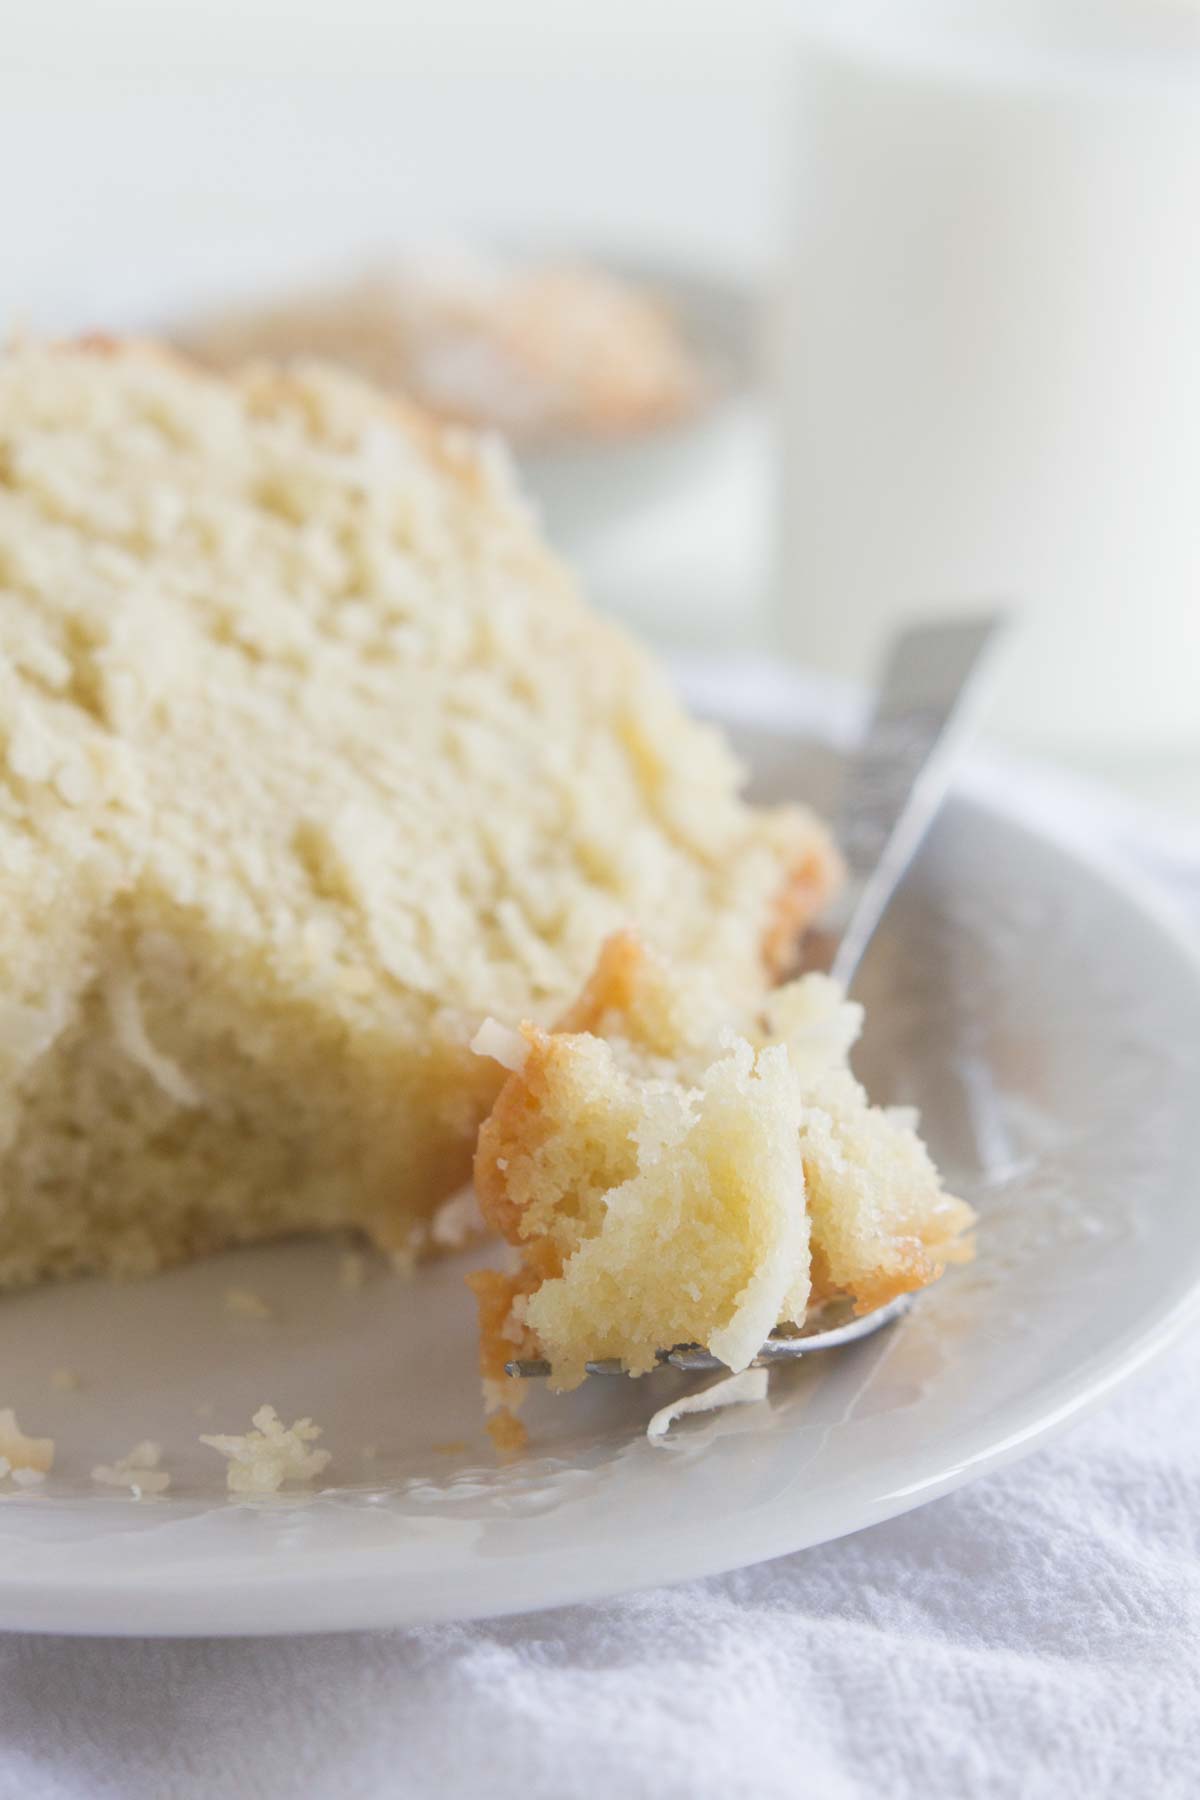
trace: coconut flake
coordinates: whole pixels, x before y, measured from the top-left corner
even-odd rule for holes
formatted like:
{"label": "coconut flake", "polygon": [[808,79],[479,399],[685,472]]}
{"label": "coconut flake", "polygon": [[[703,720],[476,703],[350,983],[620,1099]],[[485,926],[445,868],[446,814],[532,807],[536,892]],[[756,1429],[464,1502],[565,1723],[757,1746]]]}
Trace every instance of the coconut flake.
{"label": "coconut flake", "polygon": [[529,1053],[529,1045],[521,1033],[503,1025],[493,1017],[487,1017],[481,1025],[470,1043],[470,1049],[477,1055],[491,1058],[513,1073],[522,1073]]}
{"label": "coconut flake", "polygon": [[146,1030],[140,1003],[131,976],[112,977],[106,988],[106,998],[114,1037],[124,1054],[152,1078],[166,1096],[182,1107],[194,1109],[204,1104],[203,1094],[176,1063],[151,1043]]}
{"label": "coconut flake", "polygon": [[760,1402],[767,1397],[769,1371],[765,1368],[751,1368],[734,1375],[723,1377],[703,1389],[681,1397],[656,1411],[647,1425],[647,1438],[651,1443],[660,1444],[665,1440],[672,1424],[684,1415],[714,1411],[736,1405]]}
{"label": "coconut flake", "polygon": [[163,1493],[171,1483],[170,1474],[159,1467],[161,1460],[161,1446],[152,1441],[146,1440],[136,1445],[112,1465],[98,1465],[91,1470],[93,1480],[103,1485],[128,1488],[136,1500]]}
{"label": "coconut flake", "polygon": [[53,1438],[37,1439],[22,1433],[13,1408],[2,1408],[0,1412],[0,1462],[4,1465],[0,1472],[0,1477],[10,1476],[15,1480],[24,1470],[31,1470],[43,1475],[50,1470],[54,1458],[55,1444]]}
{"label": "coconut flake", "polygon": [[442,1203],[433,1216],[431,1222],[431,1238],[440,1247],[454,1250],[462,1248],[474,1237],[485,1229],[476,1194],[468,1187]]}
{"label": "coconut flake", "polygon": [[224,1307],[226,1312],[235,1316],[265,1321],[271,1320],[274,1316],[272,1308],[260,1295],[253,1290],[231,1286],[224,1290]]}

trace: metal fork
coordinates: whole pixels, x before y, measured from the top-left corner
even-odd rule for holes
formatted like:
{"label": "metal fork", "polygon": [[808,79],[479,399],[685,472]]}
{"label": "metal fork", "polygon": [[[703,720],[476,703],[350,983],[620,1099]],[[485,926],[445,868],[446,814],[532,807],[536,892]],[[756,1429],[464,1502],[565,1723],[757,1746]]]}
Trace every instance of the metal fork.
{"label": "metal fork", "polygon": [[[980,617],[916,625],[899,633],[890,646],[869,727],[846,767],[835,831],[848,871],[837,900],[802,945],[800,972],[823,971],[848,989],[870,940],[945,796],[957,750],[979,695],[981,676],[1005,620],[1000,613]],[[868,1313],[855,1316],[851,1299],[832,1301],[800,1326],[779,1326],[767,1338],[752,1366],[762,1366],[830,1349],[870,1336],[908,1311],[913,1296],[905,1294]],[[658,1362],[688,1372],[717,1371],[725,1366],[706,1348],[692,1344],[658,1350]],[[548,1362],[528,1359],[507,1363],[506,1373],[517,1378],[549,1375]],[[588,1362],[589,1374],[624,1375],[624,1366],[617,1358]]]}

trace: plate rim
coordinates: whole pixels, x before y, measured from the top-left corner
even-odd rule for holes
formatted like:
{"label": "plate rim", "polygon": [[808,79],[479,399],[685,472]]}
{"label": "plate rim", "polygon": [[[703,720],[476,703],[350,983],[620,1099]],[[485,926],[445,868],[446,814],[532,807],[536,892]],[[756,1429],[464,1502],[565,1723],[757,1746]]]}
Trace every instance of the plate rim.
{"label": "plate rim", "polygon": [[[597,1559],[576,1546],[521,1550],[522,1582],[514,1582],[509,1559],[465,1563],[438,1591],[414,1594],[406,1575],[397,1579],[389,1546],[305,1551],[303,1566],[269,1556],[256,1568],[246,1557],[182,1561],[175,1570],[158,1565],[144,1578],[98,1569],[67,1574],[0,1568],[0,1629],[49,1633],[153,1637],[280,1636],[306,1632],[391,1628],[496,1617],[615,1598],[640,1588],[673,1585],[809,1549],[903,1514],[1021,1458],[1051,1440],[1172,1346],[1200,1315],[1200,1258],[1197,1253],[1171,1306],[1134,1323],[1086,1362],[1007,1404],[1000,1418],[962,1426],[955,1436],[961,1449],[949,1466],[935,1466],[918,1478],[863,1497],[840,1518],[797,1526],[780,1496],[757,1510],[750,1541],[741,1534],[704,1533],[695,1521],[655,1539],[651,1548],[661,1562],[648,1582],[645,1565],[650,1548],[645,1531]],[[1200,1009],[1200,947],[1162,890],[1100,845],[1055,835],[1023,806],[1020,792],[996,792],[985,770],[968,768],[957,791],[962,800],[1049,847],[1139,912],[1174,955]],[[464,1604],[466,1587],[479,1590]]]}

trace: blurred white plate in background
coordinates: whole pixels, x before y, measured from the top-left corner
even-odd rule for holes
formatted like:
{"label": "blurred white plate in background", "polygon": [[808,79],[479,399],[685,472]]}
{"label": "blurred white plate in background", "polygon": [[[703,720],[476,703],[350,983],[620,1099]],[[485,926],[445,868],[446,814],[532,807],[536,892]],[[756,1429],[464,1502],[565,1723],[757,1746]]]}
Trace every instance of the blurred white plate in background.
{"label": "blurred white plate in background", "polygon": [[679,324],[683,337],[712,385],[711,397],[692,414],[675,422],[608,442],[579,440],[523,450],[518,459],[527,488],[540,510],[553,543],[574,550],[596,533],[692,485],[701,485],[719,460],[732,426],[756,402],[758,306],[752,293],[733,280],[675,265],[580,250],[578,255],[662,299]]}

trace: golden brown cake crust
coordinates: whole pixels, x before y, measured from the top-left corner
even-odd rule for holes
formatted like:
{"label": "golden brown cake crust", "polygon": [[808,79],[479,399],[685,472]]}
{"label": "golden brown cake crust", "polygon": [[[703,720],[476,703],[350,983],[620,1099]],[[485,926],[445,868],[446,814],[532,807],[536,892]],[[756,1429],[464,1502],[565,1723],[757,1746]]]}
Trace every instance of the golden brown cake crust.
{"label": "golden brown cake crust", "polygon": [[794,969],[800,944],[806,932],[838,890],[844,877],[844,864],[831,840],[813,843],[793,862],[776,900],[763,943],[764,962],[771,980],[779,981]]}

